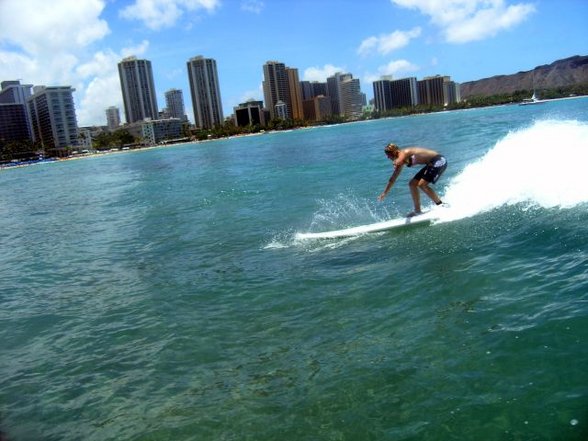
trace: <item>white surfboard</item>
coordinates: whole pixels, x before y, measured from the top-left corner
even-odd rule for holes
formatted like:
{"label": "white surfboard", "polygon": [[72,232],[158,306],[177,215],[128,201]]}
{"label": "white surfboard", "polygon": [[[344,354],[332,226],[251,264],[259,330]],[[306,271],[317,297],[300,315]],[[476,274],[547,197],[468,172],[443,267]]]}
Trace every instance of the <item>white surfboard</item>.
{"label": "white surfboard", "polygon": [[420,215],[412,217],[403,217],[361,226],[323,232],[307,233],[297,233],[295,237],[298,240],[321,239],[328,239],[348,237],[370,233],[379,232],[396,228],[430,222],[439,219],[439,213],[432,210]]}

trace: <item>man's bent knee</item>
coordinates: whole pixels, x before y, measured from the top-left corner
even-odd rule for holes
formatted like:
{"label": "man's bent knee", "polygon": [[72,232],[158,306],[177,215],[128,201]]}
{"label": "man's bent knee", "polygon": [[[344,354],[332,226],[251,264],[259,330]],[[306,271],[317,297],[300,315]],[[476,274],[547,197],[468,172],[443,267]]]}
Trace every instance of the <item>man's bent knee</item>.
{"label": "man's bent knee", "polygon": [[423,179],[422,179],[417,182],[419,183],[416,183],[417,186],[421,188],[427,188],[429,186],[429,182]]}

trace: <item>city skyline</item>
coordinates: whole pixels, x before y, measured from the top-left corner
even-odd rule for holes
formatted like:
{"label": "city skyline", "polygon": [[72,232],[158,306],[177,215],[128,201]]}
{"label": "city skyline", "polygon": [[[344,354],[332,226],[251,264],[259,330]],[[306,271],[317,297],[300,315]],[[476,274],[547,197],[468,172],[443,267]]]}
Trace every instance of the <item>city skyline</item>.
{"label": "city skyline", "polygon": [[[323,80],[337,72],[350,73],[361,82],[361,88],[369,100],[373,98],[372,81],[390,73],[395,79],[448,74],[458,83],[525,70],[563,58],[584,54],[588,31],[583,22],[588,13],[588,2],[577,0],[558,2],[517,0],[485,2],[474,0],[439,2],[416,0],[371,0],[367,2],[298,2],[294,5],[277,1],[159,0],[91,1],[57,0],[50,3],[38,0],[3,0],[0,4],[0,77],[5,80],[21,79],[26,83],[73,87],[79,126],[105,124],[105,109],[114,106],[124,109],[116,65],[131,54],[152,61],[158,107],[164,108],[166,90],[177,89],[189,94],[186,60],[198,55],[216,59],[224,115],[231,115],[235,106],[250,99],[263,100],[263,65],[269,60],[278,60],[299,70],[299,81]],[[188,118],[194,122],[191,103],[185,102]]]}

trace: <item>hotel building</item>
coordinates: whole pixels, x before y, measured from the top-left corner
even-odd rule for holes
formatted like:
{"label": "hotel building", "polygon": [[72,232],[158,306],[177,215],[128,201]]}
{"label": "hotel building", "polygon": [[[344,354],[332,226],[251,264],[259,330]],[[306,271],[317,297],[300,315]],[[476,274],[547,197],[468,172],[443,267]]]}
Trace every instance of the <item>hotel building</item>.
{"label": "hotel building", "polygon": [[271,119],[281,118],[282,119],[289,118],[292,116],[290,103],[289,82],[285,64],[277,61],[268,61],[263,67],[263,73],[264,77],[263,84],[264,99],[266,107],[269,111]]}
{"label": "hotel building", "polygon": [[185,110],[182,90],[176,89],[171,89],[165,92],[166,107],[166,114],[171,118],[177,118],[183,121],[187,121],[187,117],[185,113]]}
{"label": "hotel building", "polygon": [[263,107],[263,102],[251,100],[247,102],[239,104],[240,105],[234,108],[234,119],[235,125],[239,127],[252,126],[260,126],[262,127],[266,125],[266,112]]}
{"label": "hotel building", "polygon": [[304,119],[302,91],[298,73],[298,69],[288,67],[283,63],[276,61],[268,61],[263,67],[264,78],[263,83],[264,98],[266,107],[269,110],[271,119],[293,119],[300,120]]}
{"label": "hotel building", "polygon": [[327,78],[327,93],[331,101],[332,111],[333,115],[343,116],[352,119],[360,118],[365,100],[365,96],[361,91],[359,79],[353,79],[352,73],[339,73]]}
{"label": "hotel building", "polygon": [[157,120],[158,112],[151,62],[148,60],[142,60],[132,56],[124,59],[118,65],[119,75],[125,111],[126,122],[130,124],[138,121],[142,121],[148,118]]}
{"label": "hotel building", "polygon": [[115,106],[110,106],[112,107],[107,108],[105,112],[106,113],[106,117],[108,129],[112,131],[117,129],[120,125],[120,113],[119,108]]}
{"label": "hotel building", "polygon": [[198,56],[190,59],[187,63],[188,76],[190,87],[195,123],[196,127],[207,129],[211,129],[218,125],[223,124],[224,120],[216,62],[214,59]]}
{"label": "hotel building", "polygon": [[167,119],[145,121],[141,124],[142,136],[144,145],[155,145],[167,140],[182,138],[182,121],[177,118],[165,118]]}
{"label": "hotel building", "polygon": [[378,111],[383,112],[402,107],[412,107],[419,104],[419,98],[416,78],[412,77],[397,80],[393,80],[389,78],[383,78],[373,83],[374,93],[374,98],[375,106]]}
{"label": "hotel building", "polygon": [[309,100],[320,95],[327,96],[327,87],[326,83],[322,82],[312,81],[314,82],[306,81],[301,81],[300,85],[302,93],[302,97],[303,101],[305,100]]}
{"label": "hotel building", "polygon": [[74,146],[78,144],[78,130],[73,95],[74,89],[68,86],[56,87],[35,86],[33,95],[27,99],[28,110],[31,117],[32,127],[33,141],[38,142],[46,149],[63,149],[69,146]]}
{"label": "hotel building", "polygon": [[427,77],[420,81],[418,81],[418,86],[419,102],[422,104],[436,106],[446,106],[461,101],[459,84],[452,81],[449,76],[438,76]]}
{"label": "hotel building", "polygon": [[19,80],[13,81],[4,81],[1,83],[0,98],[0,142],[9,142],[30,141],[32,138],[32,133],[30,119],[27,111],[26,104],[27,99],[31,96],[31,92],[32,84],[21,85]]}
{"label": "hotel building", "polygon": [[306,120],[313,121],[322,121],[326,119],[332,115],[332,111],[331,104],[329,97],[323,95],[319,95],[303,101],[304,115]]}

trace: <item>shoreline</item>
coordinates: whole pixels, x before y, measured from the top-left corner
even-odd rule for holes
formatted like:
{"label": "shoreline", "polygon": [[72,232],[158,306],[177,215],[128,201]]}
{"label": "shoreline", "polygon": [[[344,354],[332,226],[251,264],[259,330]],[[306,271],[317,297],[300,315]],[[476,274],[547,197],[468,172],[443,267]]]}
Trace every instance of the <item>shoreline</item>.
{"label": "shoreline", "polygon": [[[196,144],[201,144],[218,141],[227,140],[238,138],[290,132],[296,130],[314,129],[334,126],[340,124],[329,124],[323,125],[300,127],[284,130],[268,130],[255,133],[240,134],[226,137],[202,140],[184,141],[176,143],[169,143],[123,150],[123,148],[74,155],[62,158],[53,158],[14,164],[0,164],[0,171],[21,168],[38,165],[83,159],[100,157],[111,154],[134,153],[143,151]],[[470,110],[476,109],[485,107],[478,107],[474,108],[447,110],[439,112],[422,113],[402,116],[400,118],[427,115],[434,113],[441,113]],[[541,103],[547,103],[557,101],[569,100],[587,98],[587,95],[578,95],[580,96],[555,98],[553,99],[541,100]],[[398,116],[391,116],[382,118],[353,121],[349,121],[341,124],[374,121],[378,119],[388,119],[399,118]],[[515,105],[520,103],[510,103],[487,107],[495,107]]]}

